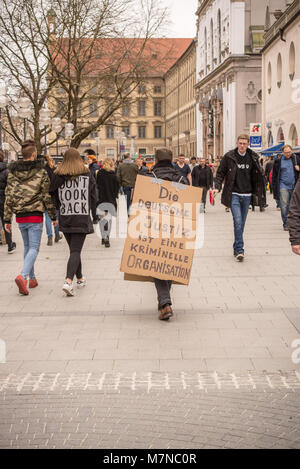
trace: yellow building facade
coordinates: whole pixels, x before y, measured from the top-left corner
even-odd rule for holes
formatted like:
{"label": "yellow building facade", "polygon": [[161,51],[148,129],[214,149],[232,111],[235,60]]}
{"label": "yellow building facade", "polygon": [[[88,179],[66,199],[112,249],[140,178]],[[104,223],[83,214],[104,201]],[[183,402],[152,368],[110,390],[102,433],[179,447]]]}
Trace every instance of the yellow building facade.
{"label": "yellow building facade", "polygon": [[176,62],[168,71],[165,76],[166,97],[165,95],[166,105],[166,144],[172,151],[175,157],[182,153],[187,157],[196,156],[196,98],[195,93],[196,71],[196,48],[195,41],[192,41],[188,48]]}

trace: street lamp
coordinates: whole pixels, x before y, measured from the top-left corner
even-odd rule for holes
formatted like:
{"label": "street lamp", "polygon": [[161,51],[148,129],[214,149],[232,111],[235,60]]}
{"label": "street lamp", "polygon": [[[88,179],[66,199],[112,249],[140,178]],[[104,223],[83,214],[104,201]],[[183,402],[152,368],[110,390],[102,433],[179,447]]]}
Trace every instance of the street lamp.
{"label": "street lamp", "polygon": [[61,119],[60,117],[56,117],[52,119],[52,129],[56,134],[56,157],[58,157],[58,135],[62,129]]}
{"label": "street lamp", "polygon": [[48,127],[51,123],[50,111],[48,108],[44,108],[40,110],[39,117],[39,126],[40,130],[44,129],[44,155],[48,154],[47,153],[47,125]]}
{"label": "street lamp", "polygon": [[31,114],[31,102],[29,98],[25,97],[20,97],[17,102],[18,110],[18,115],[19,117],[24,119],[24,142],[26,139],[26,123]]}
{"label": "street lamp", "polygon": [[74,125],[71,123],[66,123],[65,126],[65,137],[67,141],[67,143],[70,149],[71,139],[74,134]]}
{"label": "street lamp", "polygon": [[1,85],[0,86],[0,149],[2,149],[2,109],[4,109],[7,105],[9,100],[8,99],[6,95],[7,89],[5,84]]}
{"label": "street lamp", "polygon": [[135,140],[136,136],[131,136],[131,159],[134,155],[135,157]]}

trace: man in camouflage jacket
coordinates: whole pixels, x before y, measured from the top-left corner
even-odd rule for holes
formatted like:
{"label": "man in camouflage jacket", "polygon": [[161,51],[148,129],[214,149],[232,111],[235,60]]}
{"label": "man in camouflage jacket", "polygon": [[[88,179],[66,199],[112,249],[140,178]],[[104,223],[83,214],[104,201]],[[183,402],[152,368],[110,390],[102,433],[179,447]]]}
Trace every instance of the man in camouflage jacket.
{"label": "man in camouflage jacket", "polygon": [[43,227],[43,213],[47,210],[54,226],[56,223],[56,211],[49,192],[50,181],[42,159],[37,159],[37,150],[33,141],[29,140],[22,144],[22,152],[23,160],[12,162],[8,167],[9,171],[5,193],[4,217],[5,229],[11,233],[11,222],[12,216],[14,213],[21,232],[24,244],[24,264],[20,275],[17,276],[15,280],[21,294],[28,295],[27,280],[29,277],[29,288],[35,288],[38,284],[34,272],[34,264],[39,250]]}

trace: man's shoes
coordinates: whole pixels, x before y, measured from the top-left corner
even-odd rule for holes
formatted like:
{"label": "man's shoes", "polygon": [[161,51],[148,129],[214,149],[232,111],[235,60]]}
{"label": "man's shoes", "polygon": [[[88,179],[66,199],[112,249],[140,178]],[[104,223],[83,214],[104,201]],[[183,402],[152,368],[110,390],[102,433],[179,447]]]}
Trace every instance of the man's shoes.
{"label": "man's shoes", "polygon": [[280,211],[281,210],[280,207],[276,207],[277,211]]}
{"label": "man's shoes", "polygon": [[48,246],[52,246],[53,245],[53,241],[52,237],[48,237],[47,247]]}
{"label": "man's shoes", "polygon": [[105,239],[103,237],[102,240],[101,244],[104,245],[105,243]]}
{"label": "man's shoes", "polygon": [[98,218],[94,218],[93,220],[93,224],[96,225],[98,222]]}
{"label": "man's shoes", "polygon": [[38,282],[35,278],[33,279],[29,279],[29,288],[34,288],[38,286]]}
{"label": "man's shoes", "polygon": [[27,280],[24,279],[22,275],[18,275],[15,279],[15,283],[16,283],[19,289],[19,293],[22,295],[26,295],[25,296],[29,294],[29,292],[27,288]]}
{"label": "man's shoes", "polygon": [[69,284],[68,282],[65,282],[62,289],[64,293],[66,293],[67,296],[75,296],[75,294],[73,288],[73,284]]}
{"label": "man's shoes", "polygon": [[12,254],[16,249],[16,244],[14,241],[10,247],[8,247],[8,254]]}
{"label": "man's shoes", "polygon": [[81,277],[83,278],[79,280],[78,279],[76,283],[77,287],[81,288],[82,287],[86,286],[87,285],[87,281],[85,277]]}
{"label": "man's shoes", "polygon": [[285,231],[289,231],[287,227],[288,226],[283,226],[283,230]]}
{"label": "man's shoes", "polygon": [[244,253],[237,253],[235,256],[235,257],[238,262],[243,262],[244,258]]}
{"label": "man's shoes", "polygon": [[162,306],[159,302],[158,304],[158,311],[160,312],[163,307]]}
{"label": "man's shoes", "polygon": [[109,237],[105,238],[104,242],[105,241],[104,243],[106,248],[109,248],[110,246],[109,238],[107,238]]}
{"label": "man's shoes", "polygon": [[226,207],[225,210],[225,212],[230,212],[230,208],[228,207]]}
{"label": "man's shoes", "polygon": [[54,239],[55,243],[59,242],[62,238],[62,235],[60,234],[56,234],[55,237],[55,241]]}
{"label": "man's shoes", "polygon": [[171,307],[170,305],[166,305],[162,307],[160,311],[159,320],[168,320],[173,316],[173,312]]}

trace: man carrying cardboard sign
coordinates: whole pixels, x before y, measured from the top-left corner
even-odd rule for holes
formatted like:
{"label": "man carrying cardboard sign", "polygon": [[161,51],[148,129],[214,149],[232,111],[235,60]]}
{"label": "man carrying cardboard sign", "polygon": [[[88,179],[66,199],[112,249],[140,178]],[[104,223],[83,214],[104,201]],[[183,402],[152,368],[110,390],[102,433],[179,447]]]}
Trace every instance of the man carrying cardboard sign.
{"label": "man carrying cardboard sign", "polygon": [[[193,255],[193,247],[187,242],[195,236],[196,212],[196,202],[201,202],[202,193],[201,189],[191,187],[187,188],[188,180],[177,172],[172,165],[172,152],[164,147],[156,151],[156,164],[150,173],[144,176],[138,176],[135,188],[134,197],[121,266],[121,271],[125,272],[125,280],[139,280],[154,281],[157,291],[159,316],[159,320],[168,320],[173,314],[170,293],[172,282],[183,284],[189,284]],[[139,212],[136,218],[134,212]]]}

